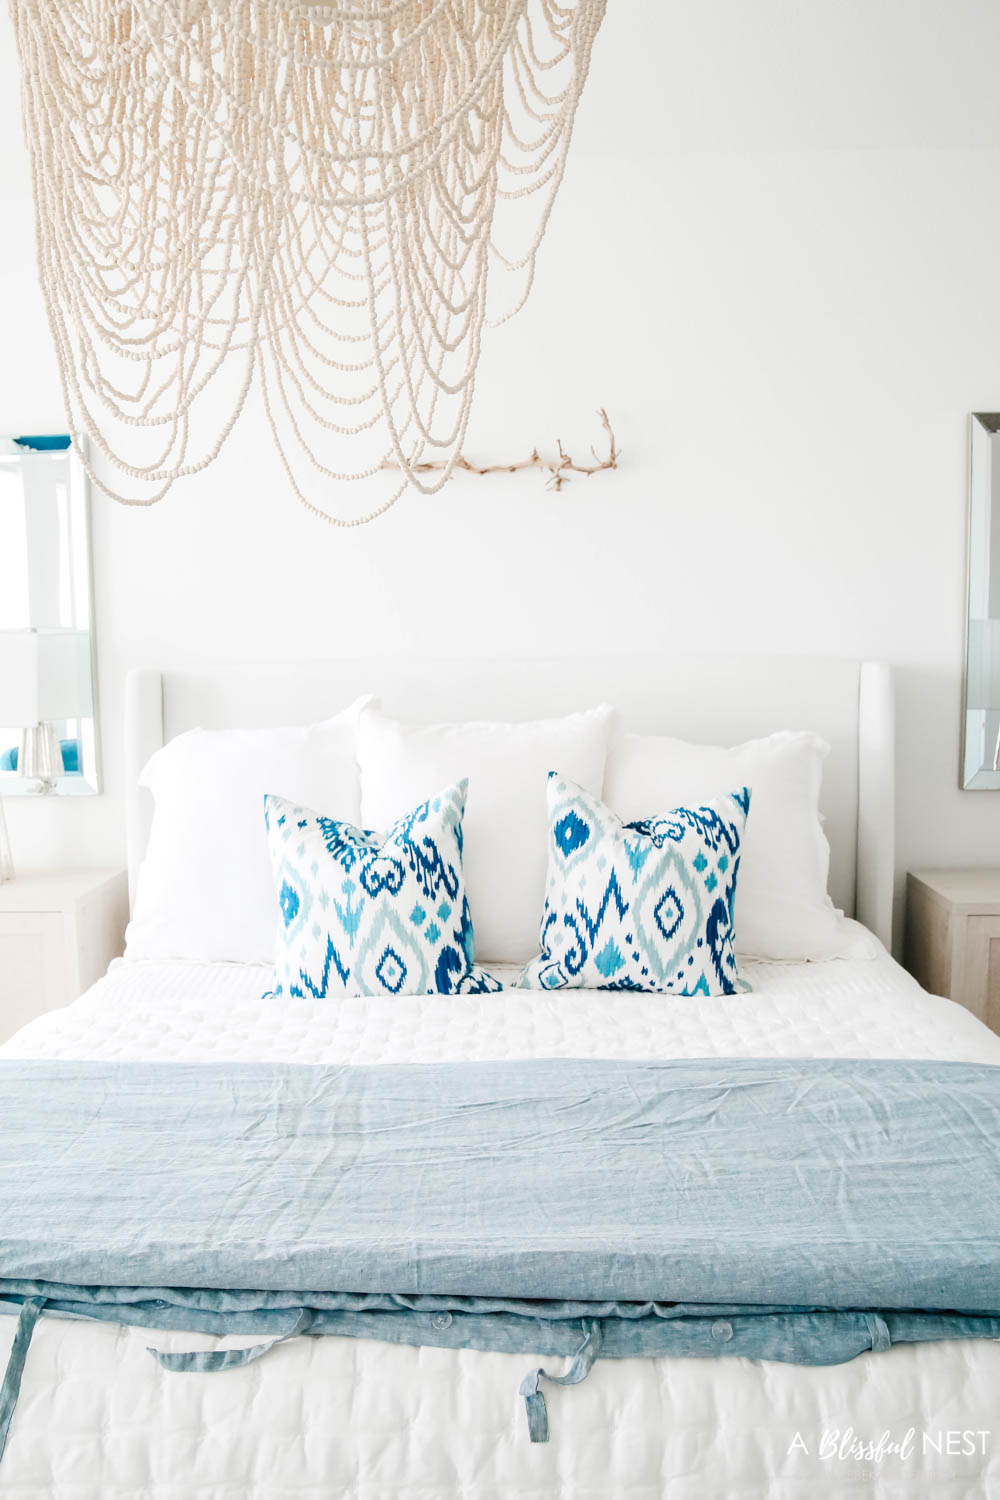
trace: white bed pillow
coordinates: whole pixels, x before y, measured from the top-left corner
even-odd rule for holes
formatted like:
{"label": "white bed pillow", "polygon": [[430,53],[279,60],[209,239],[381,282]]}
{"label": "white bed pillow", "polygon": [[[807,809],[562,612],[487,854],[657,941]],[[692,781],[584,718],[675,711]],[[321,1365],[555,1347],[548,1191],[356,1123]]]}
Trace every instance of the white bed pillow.
{"label": "white bed pillow", "polygon": [[361,775],[361,817],[364,828],[384,832],[411,807],[433,795],[440,787],[468,778],[469,787],[464,826],[464,862],[467,891],[476,938],[476,956],[483,962],[523,963],[537,953],[539,926],[543,911],[547,863],[547,776],[554,768],[599,797],[602,788],[613,710],[604,706],[556,719],[512,723],[478,721],[416,725],[397,721],[370,705],[361,713],[358,728],[358,757]]}
{"label": "white bed pillow", "polygon": [[658,816],[667,808],[699,805],[742,785],[751,788],[751,804],[744,837],[734,913],[735,945],[739,955],[766,959],[819,960],[845,956],[853,946],[846,923],[828,898],[829,846],[822,829],[819,807],[822,767],[830,746],[813,732],[782,732],[729,749],[697,745],[666,737],[621,734],[610,748],[603,800],[625,821]]}
{"label": "white bed pillow", "polygon": [[265,794],[282,795],[302,806],[316,806],[338,819],[357,824],[360,810],[359,776],[355,748],[358,714],[368,697],[319,725],[256,730],[190,731],[176,737],[150,757],[139,782],[153,793],[155,808],[148,849],[140,870],[132,919],[126,933],[126,959],[181,959],[270,963],[274,961],[278,915],[264,818]]}

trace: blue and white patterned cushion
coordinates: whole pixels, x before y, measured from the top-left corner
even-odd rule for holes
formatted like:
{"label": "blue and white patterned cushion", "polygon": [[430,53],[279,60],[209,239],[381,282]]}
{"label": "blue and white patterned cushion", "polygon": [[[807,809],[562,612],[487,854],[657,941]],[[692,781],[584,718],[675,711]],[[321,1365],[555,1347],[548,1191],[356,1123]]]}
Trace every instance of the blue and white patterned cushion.
{"label": "blue and white patterned cushion", "polygon": [[677,809],[663,816],[626,824],[598,798],[552,772],[548,781],[549,843],[547,891],[540,933],[541,955],[525,966],[518,983],[525,988],[587,987],[695,994],[732,994],[749,988],[738,977],[733,944],[732,916],[740,852],[751,794],[745,788],[696,809]]}
{"label": "blue and white patterned cushion", "polygon": [[273,993],[297,996],[487,993],[502,987],[473,963],[474,937],[462,867],[462,825],[468,782],[462,780],[400,819],[384,838],[302,808],[276,795],[265,798],[265,817],[280,912]]}

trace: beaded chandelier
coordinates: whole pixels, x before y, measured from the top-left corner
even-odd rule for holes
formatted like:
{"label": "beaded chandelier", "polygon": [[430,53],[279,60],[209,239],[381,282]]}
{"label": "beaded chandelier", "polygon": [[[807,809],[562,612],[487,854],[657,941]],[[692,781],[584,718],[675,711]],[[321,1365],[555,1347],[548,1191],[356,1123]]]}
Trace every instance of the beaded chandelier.
{"label": "beaded chandelier", "polygon": [[[59,365],[70,429],[126,481],[93,476],[112,497],[132,506],[156,503],[178,478],[205,469],[217,455],[258,379],[265,414],[293,490],[308,508],[336,525],[360,525],[387,510],[407,485],[431,494],[449,479],[466,431],[484,326],[513,316],[530,291],[536,254],[564,171],[574,118],[606,0],[339,0],[9,0],[21,59],[24,124],[32,164],[39,272]],[[382,486],[368,513],[347,519],[330,513],[324,497],[348,478]],[[513,287],[507,306],[493,304],[503,280]],[[330,464],[349,441],[351,468]]]}

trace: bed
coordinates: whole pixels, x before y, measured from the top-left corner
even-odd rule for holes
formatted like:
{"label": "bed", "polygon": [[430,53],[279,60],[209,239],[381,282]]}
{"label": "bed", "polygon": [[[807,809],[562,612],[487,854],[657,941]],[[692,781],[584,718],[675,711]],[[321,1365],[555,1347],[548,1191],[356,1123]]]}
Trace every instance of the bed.
{"label": "bed", "polygon": [[[533,1361],[524,1354],[408,1345],[336,1336],[291,1339],[252,1364],[220,1373],[167,1374],[145,1352],[243,1347],[255,1339],[43,1316],[36,1325],[0,1476],[4,1493],[17,1496],[328,1497],[491,1500],[502,1495],[586,1497],[877,1495],[971,1496],[1000,1485],[993,1433],[1000,1344],[984,1339],[903,1344],[832,1366],[806,1366],[734,1357],[601,1359],[578,1388],[547,1387],[551,1441],[528,1444],[520,1386]],[[774,1059],[895,1060],[985,1068],[1000,1063],[1000,1040],[958,1006],[924,993],[887,955],[892,890],[891,693],[886,672],[848,663],[633,661],[600,663],[466,664],[455,667],[351,663],[267,673],[141,675],[130,683],[130,776],[160,741],[194,724],[271,723],[324,711],[323,704],[375,686],[402,713],[523,715],[606,697],[652,730],[666,721],[692,735],[731,740],[787,722],[814,725],[834,746],[824,793],[834,898],[860,918],[855,959],[745,965],[752,993],[711,998],[622,995],[580,991],[324,1001],[263,999],[268,970],[243,963],[120,962],[76,1004],[33,1021],[0,1050],[3,1059],[129,1066],[280,1064],[356,1068],[532,1063],[554,1059],[618,1064]],[[148,832],[148,810],[132,790],[129,865],[138,866]],[[15,1319],[0,1321],[0,1349],[10,1345]]]}

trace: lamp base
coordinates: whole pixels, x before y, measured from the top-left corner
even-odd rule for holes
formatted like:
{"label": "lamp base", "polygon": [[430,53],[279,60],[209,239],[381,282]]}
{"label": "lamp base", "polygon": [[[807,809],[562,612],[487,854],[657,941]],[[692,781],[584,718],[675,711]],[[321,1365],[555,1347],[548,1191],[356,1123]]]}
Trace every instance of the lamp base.
{"label": "lamp base", "polygon": [[37,791],[49,792],[54,789],[55,779],[63,774],[64,770],[60,745],[54,724],[50,722],[41,722],[33,726],[25,727],[21,732],[18,756],[18,774],[26,780],[38,783]]}
{"label": "lamp base", "polygon": [[15,875],[12,854],[7,829],[3,803],[4,799],[0,798],[0,884],[13,880]]}

